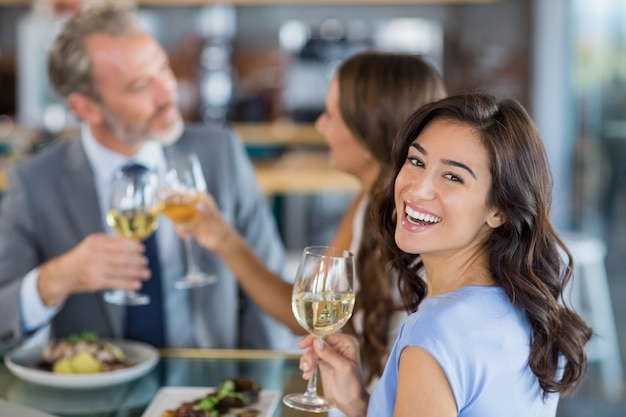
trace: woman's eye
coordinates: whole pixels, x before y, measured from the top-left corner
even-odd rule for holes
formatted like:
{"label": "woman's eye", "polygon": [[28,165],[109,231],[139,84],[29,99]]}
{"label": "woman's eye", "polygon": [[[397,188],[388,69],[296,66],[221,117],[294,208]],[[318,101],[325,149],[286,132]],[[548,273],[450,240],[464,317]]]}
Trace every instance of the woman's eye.
{"label": "woman's eye", "polygon": [[462,184],[464,183],[463,179],[460,177],[454,174],[450,173],[446,174],[445,173],[444,177],[454,182],[458,182]]}
{"label": "woman's eye", "polygon": [[407,159],[407,161],[411,164],[415,166],[422,167],[424,166],[424,164],[422,160],[416,157],[408,156]]}

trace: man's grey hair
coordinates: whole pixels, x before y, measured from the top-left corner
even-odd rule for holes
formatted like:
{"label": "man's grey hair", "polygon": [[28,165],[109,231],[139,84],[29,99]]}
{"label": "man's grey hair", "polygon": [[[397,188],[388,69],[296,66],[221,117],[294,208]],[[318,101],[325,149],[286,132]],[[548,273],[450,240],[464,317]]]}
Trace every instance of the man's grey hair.
{"label": "man's grey hair", "polygon": [[135,13],[135,7],[125,3],[107,3],[89,6],[72,16],[53,43],[48,58],[48,72],[51,85],[58,94],[64,98],[75,92],[80,93],[97,101],[101,101],[101,97],[95,86],[95,83],[91,60],[87,52],[85,42],[86,38],[95,34],[103,34],[113,36],[119,36],[137,32],[142,30]]}

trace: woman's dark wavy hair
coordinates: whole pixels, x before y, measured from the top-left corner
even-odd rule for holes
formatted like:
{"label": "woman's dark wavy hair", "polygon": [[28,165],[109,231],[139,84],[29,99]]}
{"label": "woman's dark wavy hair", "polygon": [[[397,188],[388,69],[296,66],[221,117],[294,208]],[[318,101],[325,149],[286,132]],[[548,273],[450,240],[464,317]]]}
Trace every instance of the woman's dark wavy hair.
{"label": "woman's dark wavy hair", "polygon": [[[380,173],[372,188],[370,195],[383,184],[384,174],[390,169],[392,148],[395,136],[408,117],[422,105],[445,96],[446,91],[442,77],[434,67],[418,56],[378,51],[365,51],[350,57],[339,68],[337,74],[339,89],[339,108],[344,122],[353,135],[376,159],[380,165]],[[392,274],[389,264],[381,262],[380,250],[376,232],[371,226],[370,210],[366,210],[360,246],[357,251],[356,271],[360,286],[354,311],[363,311],[363,332],[357,333],[350,321],[345,329],[360,340],[361,358],[366,367],[366,378],[368,382],[375,376],[380,376],[392,341],[388,340],[390,318],[395,311],[402,310],[402,306],[394,304]]]}
{"label": "woman's dark wavy hair", "polygon": [[[394,181],[406,160],[409,147],[428,124],[435,120],[445,120],[470,126],[481,139],[489,157],[492,182],[487,205],[498,209],[506,222],[493,231],[484,244],[493,278],[504,290],[512,302],[524,310],[532,327],[529,364],[545,393],[558,392],[565,394],[576,388],[583,379],[587,363],[584,346],[593,332],[582,318],[564,304],[562,298],[564,289],[571,277],[573,265],[571,255],[551,224],[550,215],[552,184],[545,148],[533,122],[521,105],[512,100],[497,101],[494,97],[482,94],[464,94],[443,99],[424,106],[410,117],[399,132],[394,144],[392,168],[389,172],[385,187],[376,195],[372,204],[385,258],[389,259],[400,275],[398,283],[403,301],[409,311],[415,311],[428,292],[426,283],[416,275],[422,264],[417,255],[405,253],[398,248],[394,239],[397,219],[394,200]],[[565,360],[561,371],[559,357]]]}

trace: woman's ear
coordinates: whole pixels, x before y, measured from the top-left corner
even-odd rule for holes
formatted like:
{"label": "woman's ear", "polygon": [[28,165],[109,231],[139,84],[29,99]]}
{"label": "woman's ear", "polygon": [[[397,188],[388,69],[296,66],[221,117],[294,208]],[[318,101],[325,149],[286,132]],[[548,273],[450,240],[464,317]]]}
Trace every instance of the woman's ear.
{"label": "woman's ear", "polygon": [[506,220],[502,214],[498,211],[493,211],[487,219],[487,224],[492,228],[497,228],[501,226],[505,223]]}
{"label": "woman's ear", "polygon": [[80,93],[75,92],[70,94],[67,98],[68,105],[77,116],[80,119],[85,121],[90,124],[100,124],[102,121],[102,116],[101,105],[94,100]]}

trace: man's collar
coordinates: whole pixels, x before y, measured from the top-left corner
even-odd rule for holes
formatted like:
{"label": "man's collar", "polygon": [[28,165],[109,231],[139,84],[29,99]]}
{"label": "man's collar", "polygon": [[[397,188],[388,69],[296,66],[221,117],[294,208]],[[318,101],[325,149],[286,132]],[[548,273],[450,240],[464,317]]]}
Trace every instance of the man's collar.
{"label": "man's collar", "polygon": [[81,140],[88,160],[94,172],[94,175],[101,181],[109,181],[116,170],[127,163],[132,161],[143,165],[151,169],[158,171],[162,170],[165,163],[165,159],[162,145],[157,142],[151,140],[146,142],[132,158],[122,155],[111,150],[100,143],[93,135],[90,128],[86,123],[81,123]]}

